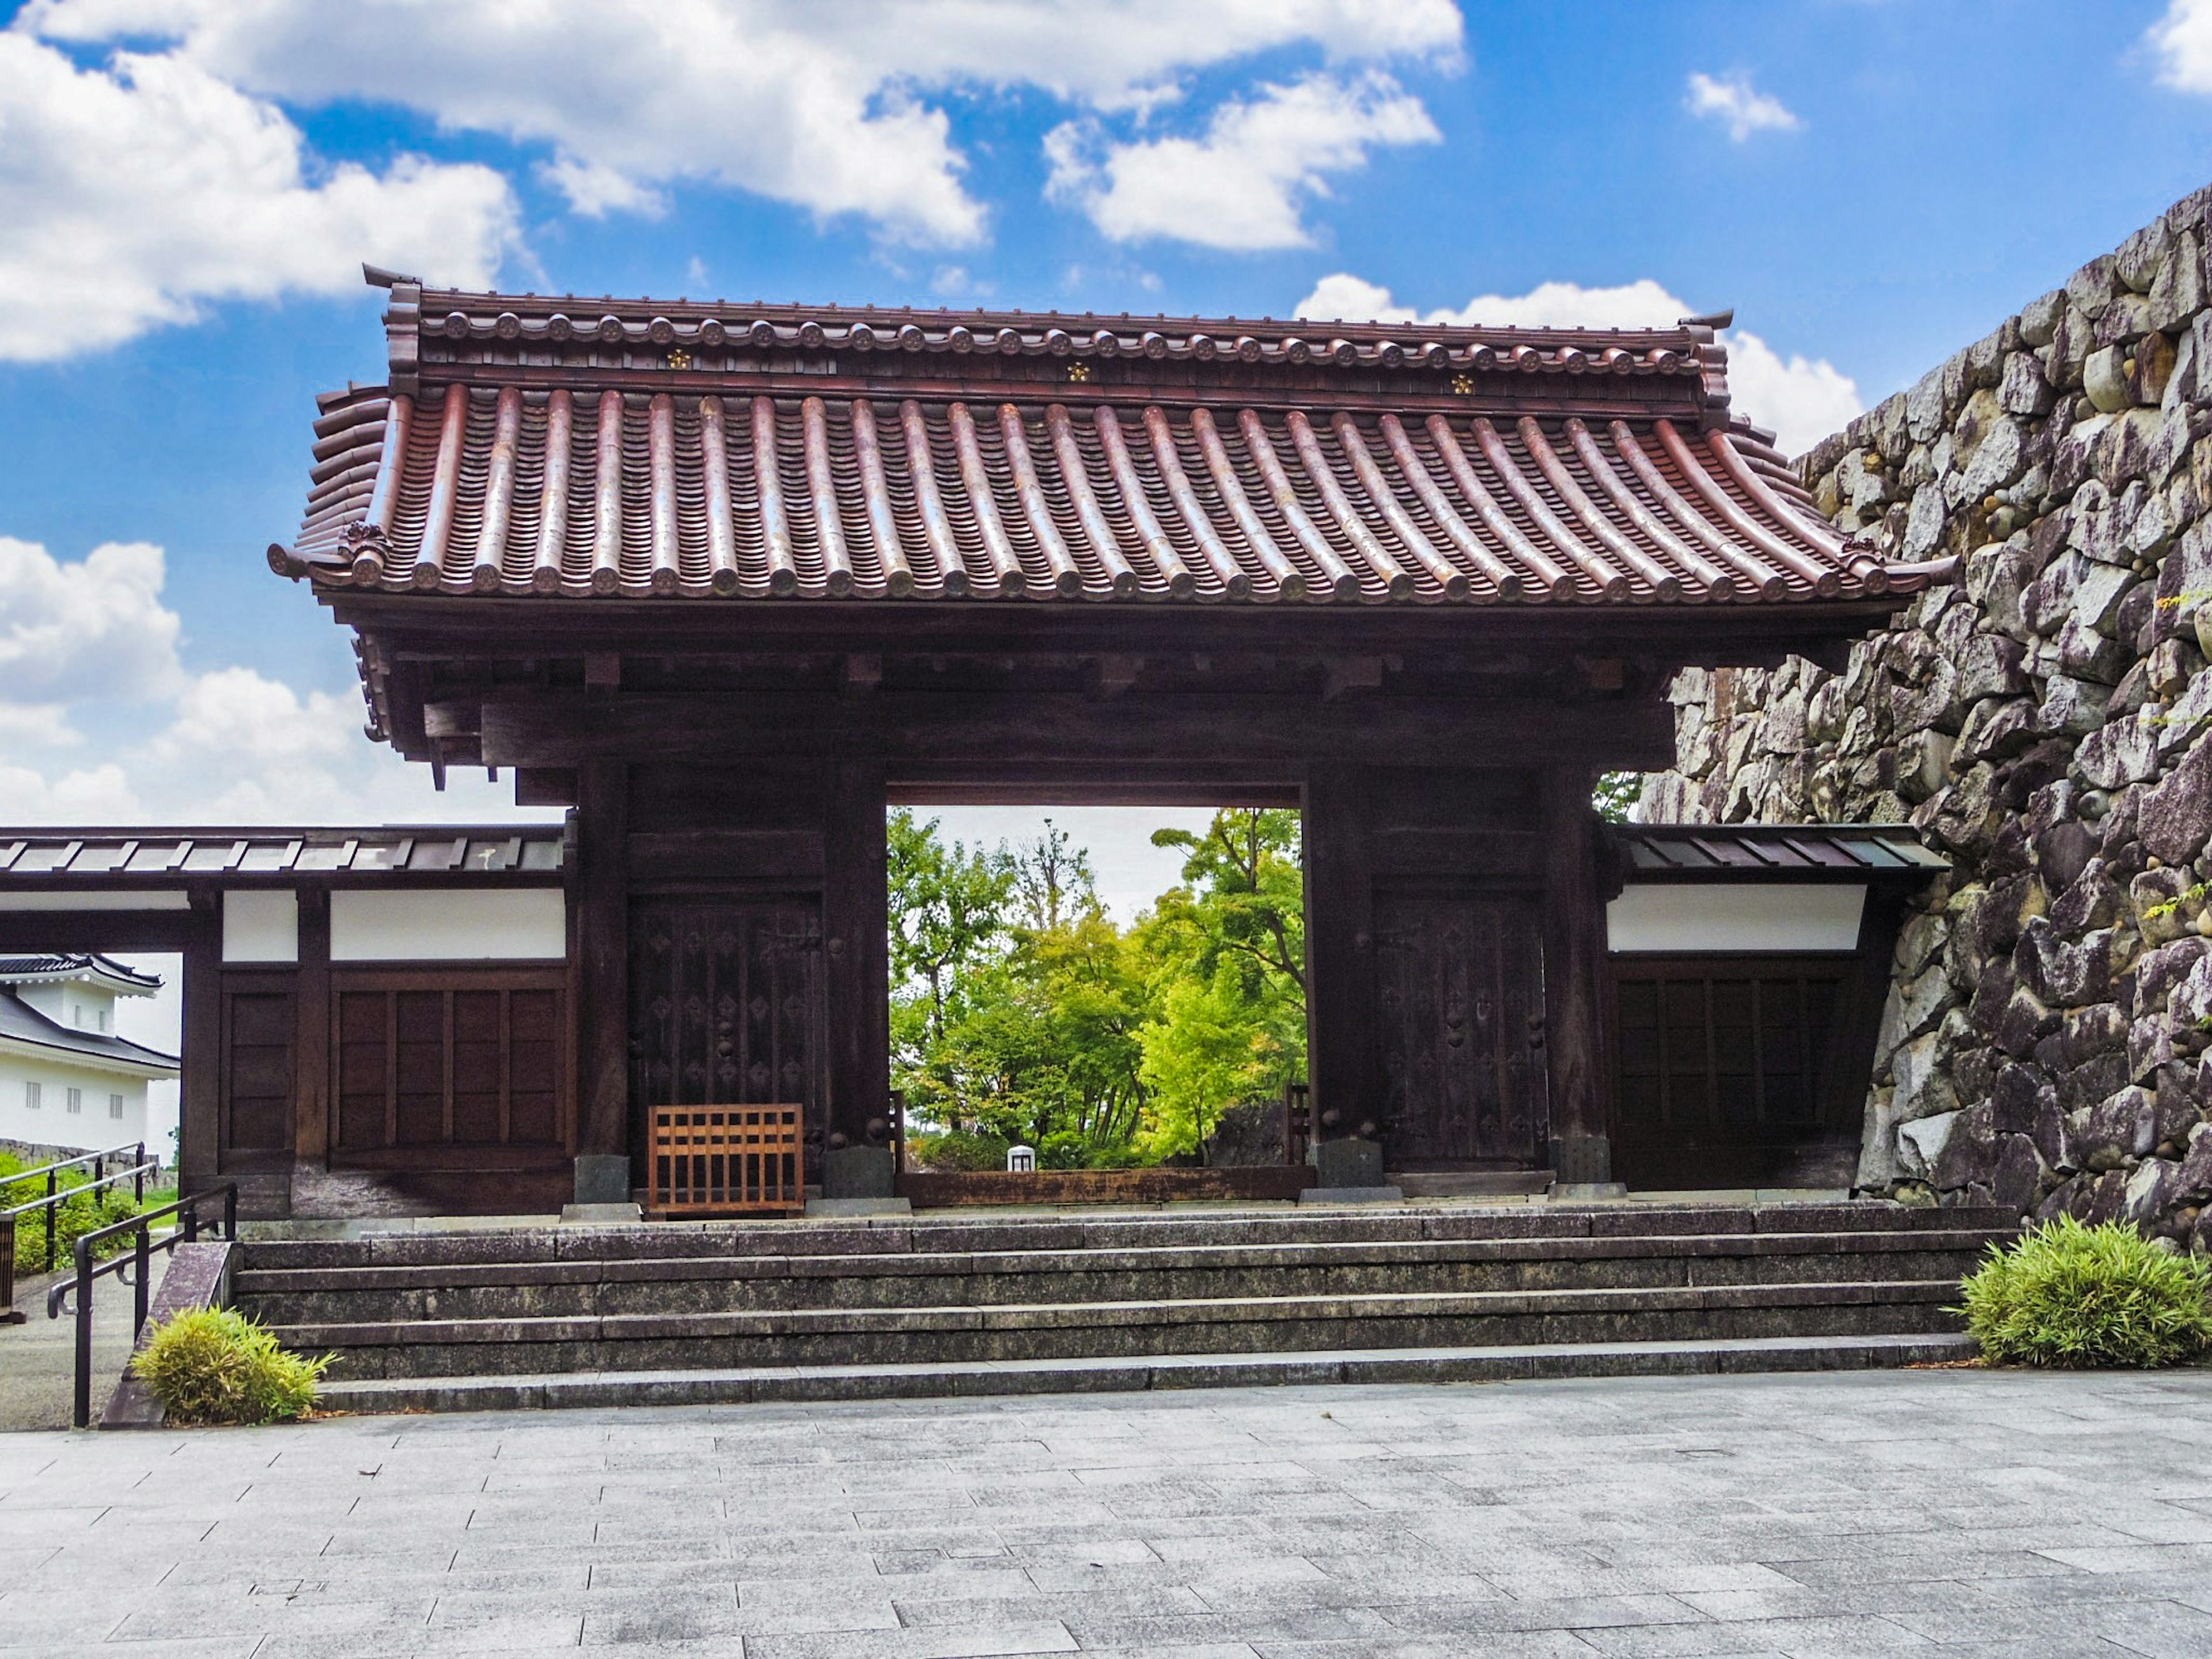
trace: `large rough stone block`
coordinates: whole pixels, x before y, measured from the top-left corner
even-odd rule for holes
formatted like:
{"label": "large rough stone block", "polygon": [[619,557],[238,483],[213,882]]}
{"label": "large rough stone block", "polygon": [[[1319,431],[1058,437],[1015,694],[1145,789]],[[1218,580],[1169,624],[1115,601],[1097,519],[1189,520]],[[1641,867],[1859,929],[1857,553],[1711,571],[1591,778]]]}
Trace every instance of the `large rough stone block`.
{"label": "large rough stone block", "polygon": [[2197,1030],[2205,1029],[2209,1021],[2212,1021],[2212,956],[2200,956],[2172,988],[2167,1000],[2172,1022],[2178,1027]]}
{"label": "large rough stone block", "polygon": [[1897,1132],[1899,1159],[1907,1175],[1931,1180],[1956,1127],[1966,1115],[1962,1111],[1954,1110],[1901,1124]]}
{"label": "large rough stone block", "polygon": [[2093,933],[2075,941],[2063,938],[2046,917],[2035,917],[2026,924],[2014,954],[2014,966],[2022,984],[2047,1006],[2062,1007],[2079,1006],[2104,999],[2112,979],[2112,941],[2110,929]]}
{"label": "large rough stone block", "polygon": [[2151,1158],[2130,1172],[2121,1196],[2118,1217],[2154,1237],[2174,1231],[2174,1211],[2178,1208],[2179,1165],[2166,1159]]}
{"label": "large rough stone block", "polygon": [[2186,863],[2203,850],[2208,836],[2212,836],[2212,744],[2192,749],[2169,775],[2148,792],[2139,809],[2138,836],[2146,851],[2170,864]]}
{"label": "large rough stone block", "polygon": [[[2191,934],[2150,951],[2138,960],[2136,973],[2136,1006],[2139,1013],[2164,1008],[2172,992],[2212,949],[2212,941]],[[2138,882],[2154,876],[2172,874],[2178,881],[2187,881],[2186,872],[2149,872]]]}
{"label": "large rough stone block", "polygon": [[2006,1208],[2025,1215],[2033,1210],[2051,1174],[2032,1138],[2022,1133],[1999,1136],[1995,1164],[1989,1183],[1994,1200]]}
{"label": "large rough stone block", "polygon": [[2097,1172],[2117,1169],[2131,1161],[2150,1156],[2156,1144],[2157,1114],[2155,1095],[2137,1085],[2118,1090],[2097,1103],[2069,1113],[2067,1127],[2075,1160],[2082,1170]]}
{"label": "large rough stone block", "polygon": [[2117,720],[2088,735],[2079,748],[2076,763],[2084,777],[2098,787],[2109,790],[2154,778],[2160,769],[2161,725],[2157,720]]}
{"label": "large rough stone block", "polygon": [[2178,1164],[2174,1195],[2177,1204],[2203,1206],[2212,1202],[2212,1123],[2200,1123],[2191,1131],[2185,1152]]}
{"label": "large rough stone block", "polygon": [[1887,1001],[1876,1043],[1877,1065],[1905,1042],[1933,1031],[1958,999],[1940,962],[1903,985],[1893,987]]}
{"label": "large rough stone block", "polygon": [[2058,1036],[2060,1059],[2068,1068],[2077,1067],[2100,1055],[2125,1048],[2130,1027],[2126,1014],[2115,1004],[2107,1002],[2069,1010],[2063,1015]]}

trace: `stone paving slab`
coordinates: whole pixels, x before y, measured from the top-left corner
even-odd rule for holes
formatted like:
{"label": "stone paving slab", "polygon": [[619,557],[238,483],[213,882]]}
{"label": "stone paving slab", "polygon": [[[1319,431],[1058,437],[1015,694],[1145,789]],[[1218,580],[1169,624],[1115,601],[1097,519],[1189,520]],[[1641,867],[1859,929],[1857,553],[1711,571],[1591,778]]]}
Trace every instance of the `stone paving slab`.
{"label": "stone paving slab", "polygon": [[331,1419],[272,1430],[0,1434],[0,1657],[55,1659],[359,1659],[464,1654],[480,1659],[599,1648],[645,1659],[966,1659],[1051,1652],[1217,1659],[1493,1655],[1507,1659],[1854,1658],[2178,1659],[2212,1655],[2212,1369],[2150,1376],[1921,1370],[1264,1389]]}

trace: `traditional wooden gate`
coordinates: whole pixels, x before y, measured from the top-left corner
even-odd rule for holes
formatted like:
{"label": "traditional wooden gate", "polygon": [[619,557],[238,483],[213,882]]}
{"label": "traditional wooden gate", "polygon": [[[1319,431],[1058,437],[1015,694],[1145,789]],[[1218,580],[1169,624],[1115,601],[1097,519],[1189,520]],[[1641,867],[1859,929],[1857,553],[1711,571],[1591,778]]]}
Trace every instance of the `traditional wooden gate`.
{"label": "traditional wooden gate", "polygon": [[635,1126],[633,1146],[651,1146],[656,1108],[795,1105],[802,1113],[807,1159],[812,1162],[823,1117],[823,1026],[820,905],[808,899],[683,895],[641,899],[632,906],[630,984],[630,1100],[642,1121]]}
{"label": "traditional wooden gate", "polygon": [[1385,1089],[1382,1131],[1390,1167],[1410,1169],[1534,1164],[1548,1118],[1543,1046],[1544,1002],[1540,921],[1535,903],[1526,897],[1377,894],[1375,908],[1378,1024]]}

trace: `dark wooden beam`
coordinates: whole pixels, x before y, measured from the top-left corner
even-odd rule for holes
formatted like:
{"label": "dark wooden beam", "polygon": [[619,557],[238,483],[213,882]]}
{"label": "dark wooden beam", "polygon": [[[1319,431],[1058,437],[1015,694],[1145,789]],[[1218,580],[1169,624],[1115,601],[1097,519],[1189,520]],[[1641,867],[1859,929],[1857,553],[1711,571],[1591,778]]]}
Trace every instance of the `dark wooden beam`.
{"label": "dark wooden beam", "polygon": [[1380,1119],[1382,1104],[1374,1018],[1373,871],[1370,858],[1369,817],[1372,793],[1362,767],[1332,762],[1311,768],[1306,786],[1303,833],[1308,982],[1309,1072],[1316,1137],[1329,1140],[1353,1133],[1366,1121]]}
{"label": "dark wooden beam", "polygon": [[617,757],[831,756],[889,761],[1087,762],[1101,775],[1124,763],[1233,757],[1243,762],[1382,758],[1399,764],[1503,765],[1526,763],[1533,752],[1555,758],[1584,757],[1593,767],[1656,770],[1673,762],[1673,709],[1662,702],[1576,704],[1443,702],[1376,696],[1336,703],[1260,695],[1169,696],[1133,692],[1106,704],[1080,694],[882,693],[862,702],[813,694],[764,693],[724,699],[627,694],[601,700],[558,693],[484,700],[440,717],[477,721],[487,763],[538,767]]}
{"label": "dark wooden beam", "polygon": [[[1608,1135],[1604,1026],[1599,994],[1606,949],[1604,908],[1597,854],[1598,820],[1590,802],[1595,775],[1586,767],[1553,764],[1543,773],[1541,784],[1546,925],[1545,957],[1546,1028],[1553,1139],[1603,1141]],[[1577,1178],[1602,1181],[1610,1176],[1583,1171]]]}
{"label": "dark wooden beam", "polygon": [[218,905],[212,893],[194,903],[183,946],[183,966],[179,1144],[180,1193],[191,1193],[210,1184],[219,1172],[224,1074],[222,1024],[222,923]]}
{"label": "dark wooden beam", "polygon": [[879,765],[845,761],[834,766],[824,834],[823,920],[829,1066],[825,1129],[864,1145],[870,1121],[888,1119],[890,1074],[887,848],[884,772]]}
{"label": "dark wooden beam", "polygon": [[656,657],[746,652],[1013,653],[1117,652],[1162,657],[1273,651],[1291,656],[1448,650],[1533,653],[1536,660],[1640,656],[1701,664],[1763,663],[1865,635],[1903,607],[1911,596],[1772,605],[1660,605],[1554,604],[1480,606],[1330,604],[1149,605],[996,601],[573,599],[505,596],[491,603],[437,596],[324,588],[317,593],[339,622],[361,629],[398,669],[417,657],[465,663],[611,653]]}
{"label": "dark wooden beam", "polygon": [[327,1162],[331,1122],[330,1096],[332,1054],[329,893],[325,890],[307,890],[299,893],[298,959],[295,981],[295,1158],[301,1163],[319,1168]]}
{"label": "dark wooden beam", "polygon": [[187,949],[196,933],[192,912],[183,910],[0,911],[0,953],[28,954],[52,952],[179,952]]}

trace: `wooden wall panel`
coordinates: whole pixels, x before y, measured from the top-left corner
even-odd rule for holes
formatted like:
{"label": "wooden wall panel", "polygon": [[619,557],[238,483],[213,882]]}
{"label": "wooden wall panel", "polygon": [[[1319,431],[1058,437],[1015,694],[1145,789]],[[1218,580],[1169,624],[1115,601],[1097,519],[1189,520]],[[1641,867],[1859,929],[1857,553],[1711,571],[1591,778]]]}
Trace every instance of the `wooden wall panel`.
{"label": "wooden wall panel", "polygon": [[543,968],[425,969],[334,973],[334,1096],[337,1110],[332,1160],[404,1154],[434,1158],[471,1148],[566,1150],[563,974]]}
{"label": "wooden wall panel", "polygon": [[225,1164],[231,1164],[231,1154],[289,1153],[293,1143],[295,1009],[289,976],[252,976],[246,989],[234,984],[241,976],[230,975],[222,993]]}

